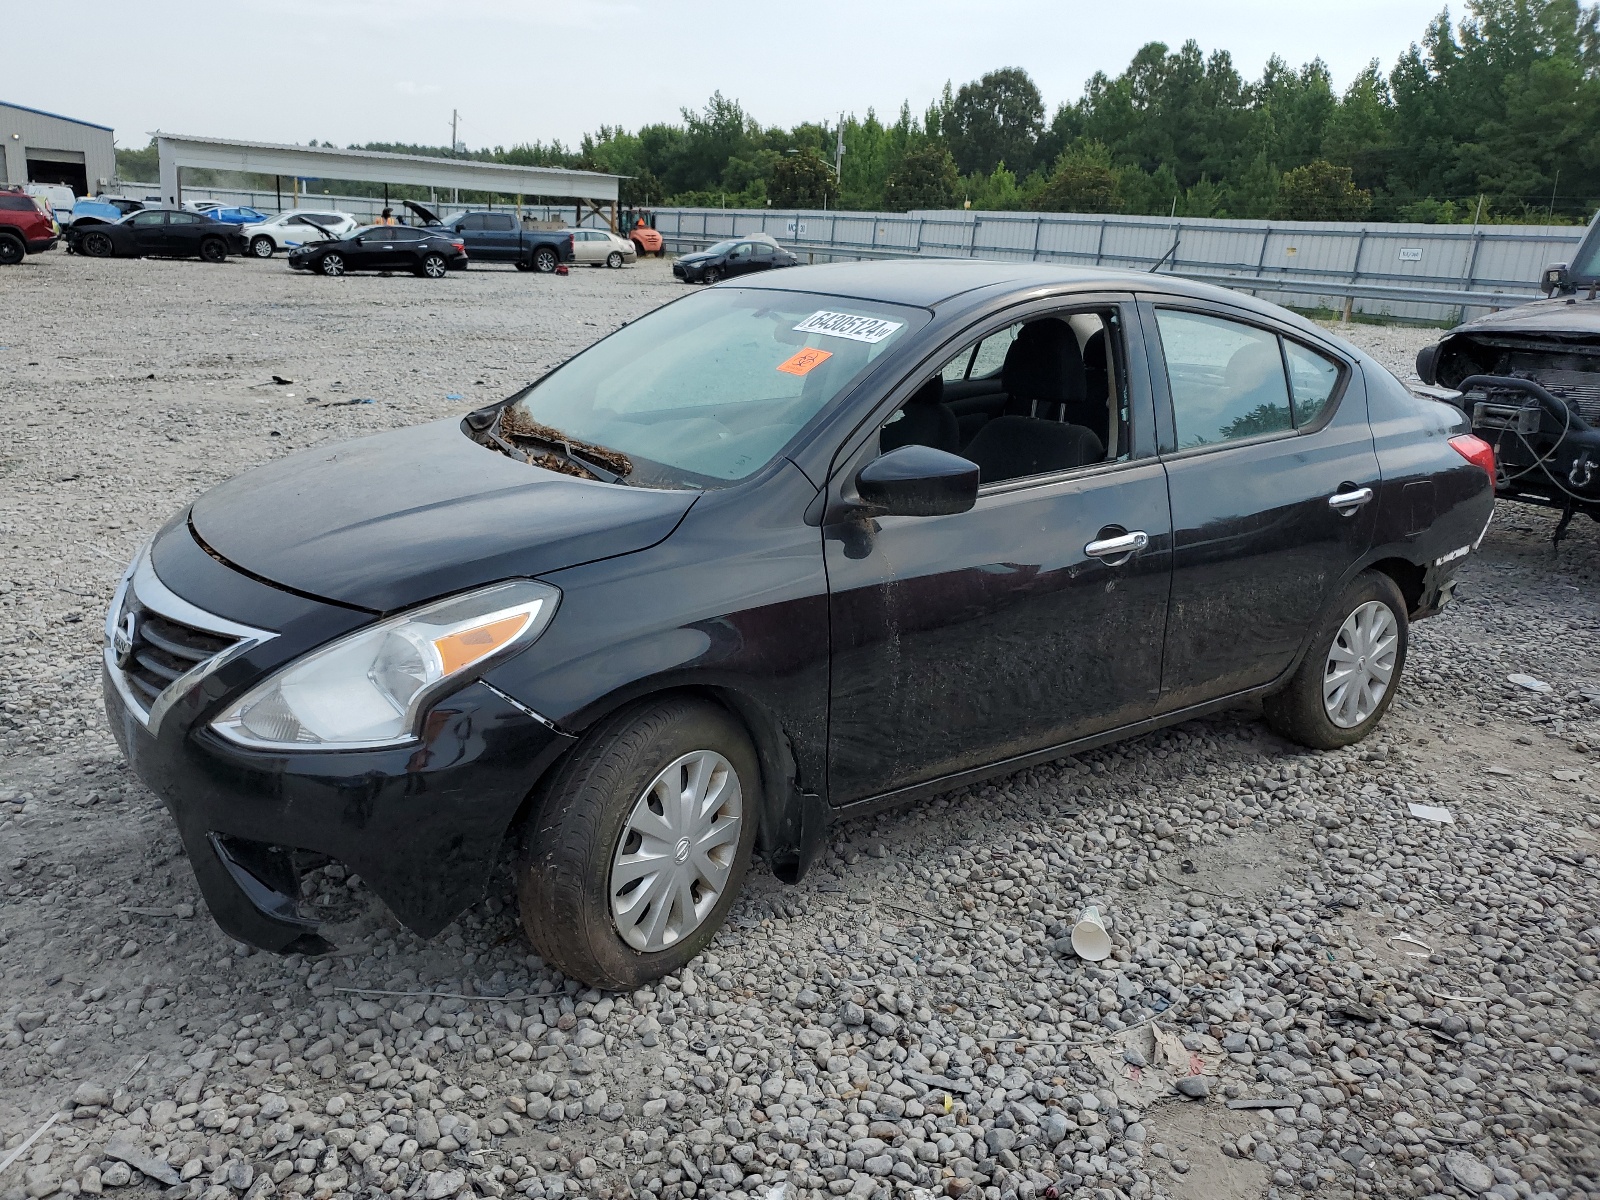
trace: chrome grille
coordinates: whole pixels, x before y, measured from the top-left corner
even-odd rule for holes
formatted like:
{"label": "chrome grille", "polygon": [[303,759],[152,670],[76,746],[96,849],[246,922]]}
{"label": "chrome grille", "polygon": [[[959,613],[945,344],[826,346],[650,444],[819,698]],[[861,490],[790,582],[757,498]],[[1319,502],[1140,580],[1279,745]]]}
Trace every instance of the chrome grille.
{"label": "chrome grille", "polygon": [[172,703],[224,663],[276,635],[208,613],[171,592],[155,575],[146,549],[136,558],[117,593],[106,620],[105,664],[123,699],[145,725],[154,730]]}

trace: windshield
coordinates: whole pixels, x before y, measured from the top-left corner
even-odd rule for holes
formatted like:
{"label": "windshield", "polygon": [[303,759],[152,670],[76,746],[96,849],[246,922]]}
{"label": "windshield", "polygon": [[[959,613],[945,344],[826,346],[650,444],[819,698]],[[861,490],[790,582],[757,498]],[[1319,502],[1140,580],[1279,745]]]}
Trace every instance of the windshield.
{"label": "windshield", "polygon": [[1569,277],[1575,284],[1588,285],[1600,280],[1600,215],[1597,215],[1579,248],[1569,272]]}
{"label": "windshield", "polygon": [[718,288],[663,306],[597,343],[521,394],[502,426],[547,426],[572,439],[618,451],[632,461],[629,483],[659,486],[717,487],[749,476],[774,459],[803,428],[887,350],[930,319],[925,310],[804,293]]}
{"label": "windshield", "polygon": [[731,249],[738,244],[739,239],[729,239],[714,244],[699,252],[705,254],[719,254],[724,253]]}

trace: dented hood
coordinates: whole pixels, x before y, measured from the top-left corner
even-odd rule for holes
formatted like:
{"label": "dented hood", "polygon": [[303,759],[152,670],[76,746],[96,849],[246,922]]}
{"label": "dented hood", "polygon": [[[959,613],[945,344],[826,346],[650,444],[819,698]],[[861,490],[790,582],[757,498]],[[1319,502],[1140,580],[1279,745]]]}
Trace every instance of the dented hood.
{"label": "dented hood", "polygon": [[531,576],[643,549],[667,537],[697,498],[698,492],[655,490],[581,480],[527,465],[474,443],[452,418],[303,452],[245,473],[200,496],[190,512],[195,534],[215,555],[259,578],[303,593],[379,612],[388,612],[438,596],[511,577]]}

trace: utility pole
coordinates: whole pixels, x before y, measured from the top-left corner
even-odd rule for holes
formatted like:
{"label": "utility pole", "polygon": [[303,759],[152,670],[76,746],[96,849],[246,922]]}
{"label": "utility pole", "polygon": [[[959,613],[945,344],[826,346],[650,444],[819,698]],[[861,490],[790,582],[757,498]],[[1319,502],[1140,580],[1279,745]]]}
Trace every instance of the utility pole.
{"label": "utility pole", "polygon": [[1558,166],[1555,171],[1550,205],[1547,216],[1547,224],[1553,223],[1553,210],[1557,195],[1557,190],[1559,183],[1560,168]]}
{"label": "utility pole", "polygon": [[[459,117],[458,110],[452,108],[451,135],[451,157],[459,155],[458,123]],[[459,188],[452,188],[452,199],[454,203],[459,203]]]}
{"label": "utility pole", "polygon": [[836,131],[836,140],[834,164],[836,181],[836,207],[842,195],[842,160],[846,150],[843,135],[843,115],[842,110],[839,115]]}

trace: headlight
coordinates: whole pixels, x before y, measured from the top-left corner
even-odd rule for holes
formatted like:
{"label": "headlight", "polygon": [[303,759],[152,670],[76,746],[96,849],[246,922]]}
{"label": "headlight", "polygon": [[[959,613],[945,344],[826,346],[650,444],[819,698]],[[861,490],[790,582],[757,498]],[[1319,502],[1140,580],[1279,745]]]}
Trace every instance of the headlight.
{"label": "headlight", "polygon": [[553,617],[561,594],[557,588],[530,580],[517,580],[488,587],[430,604],[348,635],[296,661],[256,687],[211,723],[214,730],[229,740],[246,746],[277,749],[346,748],[385,746],[411,741],[421,709],[443,692],[473,678],[489,664],[516,652],[538,638]]}

